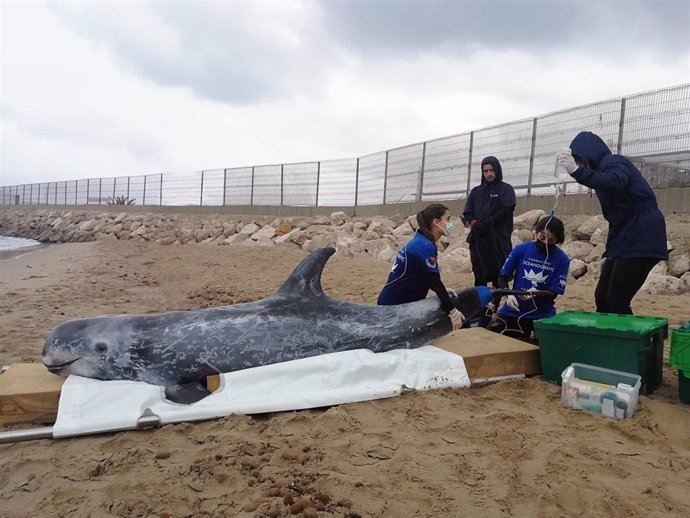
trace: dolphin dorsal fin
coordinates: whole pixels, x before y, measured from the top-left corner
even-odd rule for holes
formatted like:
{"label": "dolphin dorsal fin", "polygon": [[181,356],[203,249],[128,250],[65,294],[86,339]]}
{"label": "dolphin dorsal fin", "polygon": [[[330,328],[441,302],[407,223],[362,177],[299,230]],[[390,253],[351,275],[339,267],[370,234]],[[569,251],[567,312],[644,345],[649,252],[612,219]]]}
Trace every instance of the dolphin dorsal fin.
{"label": "dolphin dorsal fin", "polygon": [[325,297],[321,285],[321,277],[323,269],[327,261],[335,252],[335,248],[330,247],[319,249],[315,251],[301,261],[288,278],[275,294],[285,297]]}

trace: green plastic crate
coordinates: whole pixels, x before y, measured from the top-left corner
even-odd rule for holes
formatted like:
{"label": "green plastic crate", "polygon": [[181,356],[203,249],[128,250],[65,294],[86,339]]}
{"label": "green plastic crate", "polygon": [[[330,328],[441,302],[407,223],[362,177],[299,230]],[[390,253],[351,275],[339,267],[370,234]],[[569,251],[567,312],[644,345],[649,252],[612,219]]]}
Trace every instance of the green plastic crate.
{"label": "green plastic crate", "polygon": [[678,329],[674,329],[671,334],[670,356],[669,361],[670,364],[680,370],[684,370],[690,372],[690,323]]}
{"label": "green plastic crate", "polygon": [[668,320],[664,318],[575,311],[566,311],[552,317],[534,321],[535,336],[539,340],[543,379],[560,385],[562,371],[572,363],[581,363],[639,375],[642,379],[640,393],[647,394],[652,392],[660,386],[662,380],[663,358],[663,343],[667,334]]}
{"label": "green plastic crate", "polygon": [[679,398],[681,402],[685,403],[690,404],[690,370],[683,371],[679,369],[678,374]]}

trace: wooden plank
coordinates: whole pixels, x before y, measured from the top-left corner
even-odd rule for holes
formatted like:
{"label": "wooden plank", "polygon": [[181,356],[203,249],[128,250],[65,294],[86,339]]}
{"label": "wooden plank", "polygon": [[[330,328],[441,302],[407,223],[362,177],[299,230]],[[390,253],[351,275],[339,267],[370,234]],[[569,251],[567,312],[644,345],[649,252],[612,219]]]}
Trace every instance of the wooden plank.
{"label": "wooden plank", "polygon": [[[532,375],[541,373],[539,347],[508,337],[490,332],[482,328],[458,330],[433,342],[432,345],[462,356],[471,379],[518,374]],[[52,374],[41,364],[13,364],[4,374],[0,375],[0,425],[23,423],[37,424],[54,422],[56,418],[61,388],[66,379]],[[218,389],[220,384],[219,376],[215,375],[207,377],[207,388],[212,392]]]}
{"label": "wooden plank", "polygon": [[540,350],[537,346],[509,337],[488,331],[484,328],[458,329],[430,344],[463,357],[470,379],[483,378],[518,374],[533,375],[541,373]]}
{"label": "wooden plank", "polygon": [[65,378],[51,374],[43,364],[20,363],[11,365],[7,371],[0,375],[0,425],[23,423],[39,424],[44,423],[53,423],[56,418],[60,394]]}

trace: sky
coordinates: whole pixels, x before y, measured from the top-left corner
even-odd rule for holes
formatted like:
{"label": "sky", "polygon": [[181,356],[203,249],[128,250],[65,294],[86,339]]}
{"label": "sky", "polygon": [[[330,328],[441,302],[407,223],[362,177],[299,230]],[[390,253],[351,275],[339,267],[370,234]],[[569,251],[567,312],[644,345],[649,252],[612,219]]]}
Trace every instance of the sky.
{"label": "sky", "polygon": [[210,169],[355,157],[624,95],[690,82],[690,3],[685,0],[421,1],[191,1],[45,2],[0,0],[0,185],[159,173],[178,173]]}

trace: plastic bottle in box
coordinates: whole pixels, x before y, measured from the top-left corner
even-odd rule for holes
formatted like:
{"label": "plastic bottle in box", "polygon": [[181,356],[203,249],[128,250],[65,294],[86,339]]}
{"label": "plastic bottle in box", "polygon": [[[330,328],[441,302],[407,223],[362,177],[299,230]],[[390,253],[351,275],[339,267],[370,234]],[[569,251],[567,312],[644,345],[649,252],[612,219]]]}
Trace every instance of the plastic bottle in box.
{"label": "plastic bottle in box", "polygon": [[632,417],[637,407],[641,379],[639,375],[626,373],[589,365],[573,363],[562,372],[562,403],[569,407],[602,414],[613,418],[620,419]]}

